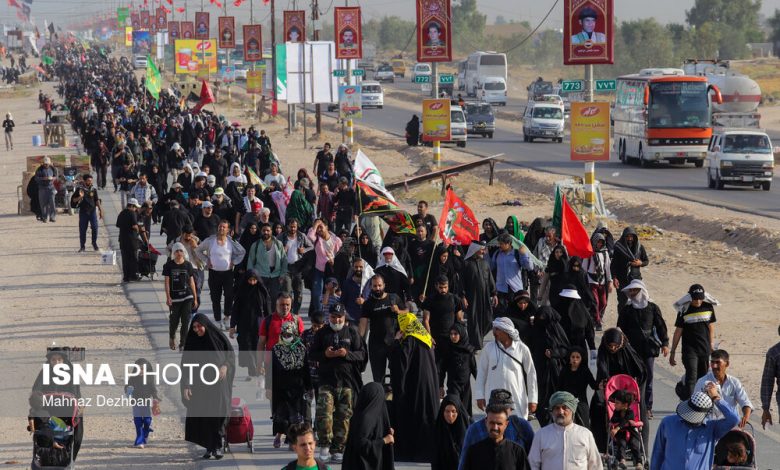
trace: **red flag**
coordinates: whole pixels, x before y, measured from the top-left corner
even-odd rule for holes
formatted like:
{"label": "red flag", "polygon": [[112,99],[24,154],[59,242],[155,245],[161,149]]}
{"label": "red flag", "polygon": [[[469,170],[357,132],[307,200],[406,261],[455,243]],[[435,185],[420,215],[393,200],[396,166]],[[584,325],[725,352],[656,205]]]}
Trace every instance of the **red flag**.
{"label": "red flag", "polygon": [[200,96],[200,100],[196,106],[191,110],[195,113],[198,113],[205,105],[216,102],[214,96],[207,82],[203,79],[202,86]]}
{"label": "red flag", "polygon": [[473,212],[461,199],[457,197],[452,189],[448,189],[446,194],[444,206],[440,217],[439,228],[439,236],[442,241],[449,244],[462,245],[467,245],[479,239],[479,234],[480,224]]}
{"label": "red flag", "polygon": [[242,4],[243,0],[235,0],[234,2],[234,6],[238,7]]}
{"label": "red flag", "polygon": [[173,5],[173,0],[166,0],[169,5]]}
{"label": "red flag", "polygon": [[166,6],[161,6],[160,8],[167,14],[171,14],[171,10],[165,7]]}
{"label": "red flag", "polygon": [[185,12],[185,8],[183,7],[178,7],[177,6],[176,11],[180,13],[184,13]]}
{"label": "red flag", "polygon": [[21,5],[14,0],[8,0],[8,5],[11,7],[21,8]]}
{"label": "red flag", "polygon": [[578,256],[584,259],[590,258],[594,253],[588,233],[575,212],[569,205],[566,197],[562,197],[561,242],[566,247],[569,256]]}

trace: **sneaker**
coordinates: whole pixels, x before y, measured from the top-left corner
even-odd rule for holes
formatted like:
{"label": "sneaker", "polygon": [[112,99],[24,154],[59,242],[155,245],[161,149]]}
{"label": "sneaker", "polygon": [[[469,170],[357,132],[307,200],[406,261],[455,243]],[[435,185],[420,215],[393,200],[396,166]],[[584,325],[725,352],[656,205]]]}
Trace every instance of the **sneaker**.
{"label": "sneaker", "polygon": [[99,251],[99,248],[97,244],[93,244],[92,246],[94,251]]}
{"label": "sneaker", "polygon": [[644,468],[644,467],[643,463],[640,462],[635,464],[635,470],[643,470]]}
{"label": "sneaker", "polygon": [[134,448],[140,449],[144,449],[145,447],[145,445],[143,444],[137,444],[139,445],[134,445]]}
{"label": "sneaker", "polygon": [[329,449],[329,447],[322,447],[320,450],[320,459],[323,463],[327,463],[330,461],[331,457]]}
{"label": "sneaker", "polygon": [[81,247],[78,251],[80,253],[85,252],[85,247]]}
{"label": "sneaker", "polygon": [[342,463],[343,461],[343,453],[333,453],[332,456],[332,460],[330,460],[334,463]]}

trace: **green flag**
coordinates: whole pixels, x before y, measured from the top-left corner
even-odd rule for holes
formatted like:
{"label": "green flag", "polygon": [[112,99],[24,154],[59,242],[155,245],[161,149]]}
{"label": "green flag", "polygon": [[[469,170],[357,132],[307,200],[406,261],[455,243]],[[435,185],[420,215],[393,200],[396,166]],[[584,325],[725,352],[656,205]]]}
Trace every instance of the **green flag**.
{"label": "green flag", "polygon": [[54,58],[51,57],[46,55],[43,55],[42,58],[42,63],[46,65],[53,65],[54,63]]}
{"label": "green flag", "polygon": [[559,186],[556,186],[555,200],[554,209],[552,217],[552,224],[556,229],[558,234],[561,235],[562,213],[562,195]]}
{"label": "green flag", "polygon": [[154,100],[159,100],[159,94],[162,86],[161,79],[161,75],[158,69],[152,60],[150,56],[147,56],[147,64],[145,85],[150,94],[156,99]]}

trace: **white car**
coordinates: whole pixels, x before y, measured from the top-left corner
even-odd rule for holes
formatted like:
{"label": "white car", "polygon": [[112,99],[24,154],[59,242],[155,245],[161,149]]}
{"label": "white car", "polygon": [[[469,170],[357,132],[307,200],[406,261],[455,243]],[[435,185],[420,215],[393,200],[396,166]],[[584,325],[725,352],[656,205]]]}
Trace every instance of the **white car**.
{"label": "white car", "polygon": [[143,55],[135,55],[133,59],[133,65],[134,69],[145,69],[147,66],[147,56]]}
{"label": "white car", "polygon": [[361,88],[361,102],[362,108],[373,107],[381,109],[383,108],[383,92],[381,84],[375,81],[363,81]]}
{"label": "white car", "polygon": [[374,79],[377,81],[385,81],[394,82],[395,74],[392,66],[388,64],[381,64],[377,69],[374,75]]}
{"label": "white car", "polygon": [[468,126],[465,114],[462,108],[456,105],[452,105],[450,109],[451,117],[451,122],[450,126],[451,132],[451,138],[450,143],[456,143],[458,147],[466,147],[467,142]]}
{"label": "white car", "polygon": [[491,104],[502,106],[506,106],[507,100],[507,85],[505,80],[501,77],[486,77],[480,84],[478,95],[481,99],[481,100]]}
{"label": "white car", "polygon": [[238,81],[246,81],[247,79],[247,69],[243,68],[239,68],[238,65],[235,69],[235,80]]}
{"label": "white car", "polygon": [[532,142],[536,139],[541,138],[548,139],[559,142],[563,142],[565,122],[563,105],[552,102],[529,102],[526,108],[523,118],[523,134],[524,142]]}
{"label": "white car", "polygon": [[707,176],[708,188],[722,190],[725,185],[751,186],[757,189],[770,190],[774,172],[774,159],[771,141],[766,133],[757,129],[725,129],[714,131],[709,144],[707,155],[704,163],[707,168]]}
{"label": "white car", "polygon": [[414,67],[412,73],[412,82],[419,76],[432,76],[432,69],[430,64],[424,63],[417,63]]}

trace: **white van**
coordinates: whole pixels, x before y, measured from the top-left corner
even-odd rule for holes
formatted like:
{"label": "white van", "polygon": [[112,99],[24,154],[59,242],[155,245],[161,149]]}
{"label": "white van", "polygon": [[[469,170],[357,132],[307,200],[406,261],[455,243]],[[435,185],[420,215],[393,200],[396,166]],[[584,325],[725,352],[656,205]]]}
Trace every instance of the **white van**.
{"label": "white van", "polygon": [[135,55],[133,61],[133,65],[134,69],[146,69],[147,67],[147,56],[145,55]]}
{"label": "white van", "polygon": [[523,118],[523,137],[525,142],[532,142],[537,138],[551,139],[552,141],[563,142],[565,121],[564,120],[564,109],[563,105],[552,102],[529,102],[526,108]]}
{"label": "white van", "polygon": [[426,63],[417,63],[414,67],[412,73],[412,81],[414,82],[415,78],[419,76],[432,76],[432,69],[430,64]]}
{"label": "white van", "polygon": [[370,107],[375,107],[381,109],[383,108],[383,90],[381,84],[375,81],[363,81],[361,88],[361,104],[363,108]]}
{"label": "white van", "polygon": [[764,131],[751,129],[715,129],[711,138],[704,164],[706,168],[708,188],[723,189],[724,185],[752,186],[757,189],[770,190],[774,167],[774,157],[772,145],[770,139]]}
{"label": "white van", "polygon": [[506,106],[507,100],[507,84],[503,77],[486,77],[480,84],[478,92],[478,96],[484,101],[494,105]]}
{"label": "white van", "polygon": [[447,143],[456,143],[458,147],[466,147],[468,130],[466,117],[462,107],[455,105],[451,105],[450,109],[451,115],[451,140]]}

